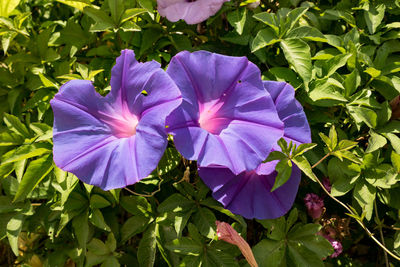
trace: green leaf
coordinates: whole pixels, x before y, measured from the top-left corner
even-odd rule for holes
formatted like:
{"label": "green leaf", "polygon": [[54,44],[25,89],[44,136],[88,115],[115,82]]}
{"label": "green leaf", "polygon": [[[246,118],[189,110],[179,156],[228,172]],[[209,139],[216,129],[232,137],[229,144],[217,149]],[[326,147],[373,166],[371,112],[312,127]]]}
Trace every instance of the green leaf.
{"label": "green leaf", "polygon": [[216,230],[216,226],[215,221],[216,223],[216,218],[214,214],[207,208],[202,207],[195,213],[193,218],[194,222],[194,223],[202,235],[203,235],[211,239],[215,236]]}
{"label": "green leaf", "polygon": [[245,8],[238,8],[240,9],[236,9],[227,14],[227,19],[230,24],[235,28],[236,32],[240,35],[243,33],[244,26],[246,21],[247,11],[247,9]]}
{"label": "green leaf", "polygon": [[111,204],[108,200],[101,196],[97,194],[93,194],[90,199],[90,205],[92,208],[96,208],[99,209],[104,208],[111,205]]}
{"label": "green leaf", "polygon": [[82,249],[82,253],[85,254],[86,252],[86,246],[88,239],[89,230],[88,219],[88,211],[86,210],[73,218],[72,222],[72,226],[74,230],[75,236],[80,248]]}
{"label": "green leaf", "polygon": [[247,225],[245,221],[241,216],[234,214],[230,211],[226,209],[224,209],[220,203],[213,198],[211,197],[209,197],[204,200],[201,201],[200,204],[206,206],[210,208],[218,211],[224,214],[240,223],[243,226],[241,227],[246,227]]}
{"label": "green leaf", "polygon": [[304,144],[300,144],[295,150],[292,156],[299,156],[312,149],[318,145],[314,143],[306,143]]}
{"label": "green leaf", "polygon": [[88,251],[94,254],[99,256],[106,255],[110,254],[111,251],[109,249],[102,241],[96,238],[92,238],[90,242],[87,245],[87,247]]}
{"label": "green leaf", "polygon": [[120,267],[120,266],[119,262],[117,258],[113,256],[112,256],[110,257],[109,257],[102,263],[100,267]]}
{"label": "green leaf", "polygon": [[309,94],[310,99],[313,100],[315,105],[322,106],[332,106],[336,105],[340,103],[347,102],[347,99],[342,95],[341,84],[336,81],[335,79],[331,78],[324,78],[311,83],[310,88],[311,92]]}
{"label": "green leaf", "polygon": [[21,145],[22,144],[24,140],[21,136],[16,134],[12,132],[7,131],[3,131],[1,132],[0,133],[0,147],[3,146]]}
{"label": "green leaf", "polygon": [[150,0],[138,0],[140,6],[148,11],[149,15],[150,13],[153,19],[154,19],[152,15],[153,15],[153,2]]}
{"label": "green leaf", "polygon": [[311,41],[322,42],[327,42],[327,40],[325,36],[317,29],[313,27],[307,26],[301,26],[294,29],[288,33],[285,37],[285,39],[303,39]]}
{"label": "green leaf", "polygon": [[166,244],[166,248],[176,253],[187,255],[198,256],[202,253],[203,249],[203,245],[199,242],[187,237],[183,237],[179,239],[176,239]]}
{"label": "green leaf", "polygon": [[111,12],[111,16],[113,20],[115,25],[118,25],[120,21],[122,15],[124,11],[124,1],[122,0],[109,0],[107,1]]}
{"label": "green leaf", "polygon": [[297,156],[293,158],[292,157],[292,162],[305,174],[312,180],[315,181],[318,179],[313,172],[310,164],[307,159],[303,156]]}
{"label": "green leaf", "polygon": [[359,180],[356,184],[356,185],[353,191],[353,196],[354,198],[358,203],[362,209],[363,213],[365,213],[365,217],[368,221],[372,218],[373,210],[373,203],[375,199],[376,193],[376,188],[371,185],[368,183]]}
{"label": "green leaf", "polygon": [[143,235],[139,243],[138,252],[137,252],[139,264],[140,267],[150,267],[154,266],[156,253],[156,223],[152,223],[143,234]]}
{"label": "green leaf", "polygon": [[308,8],[306,7],[300,7],[290,11],[287,15],[286,18],[285,26],[281,28],[283,28],[283,32],[288,33],[291,31],[304,14],[307,12]]}
{"label": "green leaf", "polygon": [[287,40],[282,40],[280,43],[282,49],[284,53],[285,57],[289,63],[296,71],[300,76],[306,84],[311,80],[311,71],[312,69],[310,48],[307,43],[301,40],[297,39],[289,39]]}
{"label": "green leaf", "polygon": [[271,190],[271,192],[275,191],[275,190],[283,185],[287,182],[291,175],[292,171],[292,164],[290,160],[289,159],[286,159],[279,161],[276,166],[275,169],[277,172],[277,173],[274,184]]}
{"label": "green leaf", "polygon": [[376,78],[380,76],[381,75],[381,71],[376,69],[372,67],[368,67],[364,72],[369,74],[372,78]]}
{"label": "green leaf", "polygon": [[157,167],[157,171],[160,176],[164,175],[174,169],[178,166],[181,160],[181,156],[178,151],[174,148],[168,147],[165,151]]}
{"label": "green leaf", "polygon": [[8,128],[15,133],[24,137],[27,138],[31,136],[27,128],[16,116],[5,113],[4,114],[4,121]]}
{"label": "green leaf", "polygon": [[3,17],[8,17],[11,12],[19,5],[20,1],[21,0],[0,0],[0,16]]}
{"label": "green leaf", "polygon": [[195,206],[195,202],[184,197],[180,194],[175,193],[177,194],[174,194],[169,197],[158,206],[158,212],[160,213],[173,211],[171,212],[184,212],[191,209]]}
{"label": "green leaf", "polygon": [[133,236],[144,231],[149,223],[153,220],[152,219],[141,216],[133,216],[126,220],[126,221],[121,228],[121,242],[123,243],[129,239]]}
{"label": "green leaf", "polygon": [[105,31],[114,27],[115,26],[112,19],[103,11],[99,9],[97,9],[93,7],[85,7],[83,11],[85,14],[92,18],[95,22],[95,24],[91,26],[90,31],[96,32],[99,31]]}
{"label": "green leaf", "polygon": [[336,56],[335,56],[332,58],[326,61],[326,62],[323,66],[324,73],[324,77],[329,77],[334,74],[337,70],[345,65],[350,57],[353,55],[351,54],[341,54]]}
{"label": "green leaf", "polygon": [[361,78],[357,69],[354,69],[351,73],[345,76],[346,77],[344,81],[345,95],[347,97],[351,96],[357,89],[360,86],[361,82]]}
{"label": "green leaf", "polygon": [[372,109],[360,106],[356,106],[348,105],[346,106],[350,114],[353,118],[356,123],[357,123],[358,127],[364,123],[369,127],[374,129],[377,125],[378,121],[378,117],[376,113]]}
{"label": "green leaf", "polygon": [[391,157],[391,161],[397,172],[400,173],[400,154],[398,154],[393,151],[392,150]]}
{"label": "green leaf", "polygon": [[123,208],[130,213],[134,215],[137,215],[150,216],[152,212],[152,208],[150,204],[145,197],[130,195],[132,196],[125,196],[121,197],[120,203]]}
{"label": "green leaf", "polygon": [[270,153],[265,161],[262,162],[265,162],[263,163],[272,161],[277,160],[283,160],[287,158],[287,157],[288,156],[283,153],[279,151],[274,151],[270,152]]}
{"label": "green leaf", "polygon": [[122,15],[121,20],[121,24],[129,20],[130,20],[139,15],[146,12],[146,9],[140,8],[133,8],[125,10],[123,14]]}
{"label": "green leaf", "polygon": [[275,14],[266,12],[260,12],[262,13],[258,13],[253,16],[256,19],[262,22],[271,27],[276,35],[277,37],[279,34],[279,27],[276,16]]}
{"label": "green leaf", "polygon": [[267,46],[273,45],[274,44],[280,41],[275,34],[270,28],[264,28],[266,29],[261,29],[253,40],[251,44],[251,52],[253,53],[258,50]]}
{"label": "green leaf", "polygon": [[281,266],[284,261],[286,251],[286,247],[284,241],[279,241],[267,239],[263,239],[257,244],[252,248],[255,258],[260,267],[277,267]]}
{"label": "green leaf", "polygon": [[56,0],[56,1],[64,4],[75,8],[81,11],[83,11],[84,8],[91,5],[90,1],[88,0]]}
{"label": "green leaf", "polygon": [[99,209],[95,208],[96,209],[92,209],[92,211],[89,217],[90,222],[97,227],[105,231],[111,231],[110,227],[109,227],[105,221],[102,213]]}
{"label": "green leaf", "polygon": [[51,145],[44,143],[33,143],[35,144],[23,145],[18,147],[8,152],[1,157],[1,164],[4,164],[22,160],[38,156],[52,152],[51,151]]}
{"label": "green leaf", "polygon": [[374,34],[377,28],[381,23],[384,17],[385,11],[385,5],[383,4],[376,5],[376,6],[371,3],[367,4],[368,8],[369,9],[364,10],[364,18],[368,27],[370,34]]}
{"label": "green leaf", "polygon": [[19,256],[19,252],[18,237],[22,229],[22,225],[24,220],[24,215],[22,214],[15,214],[10,220],[7,224],[7,237],[9,241],[10,245],[11,248],[14,254],[14,255]]}
{"label": "green leaf", "polygon": [[15,196],[13,201],[16,202],[24,200],[29,193],[34,189],[53,168],[52,164],[53,160],[51,155],[40,158],[31,162],[28,166],[26,171],[22,178]]}
{"label": "green leaf", "polygon": [[366,153],[370,153],[375,151],[383,147],[387,142],[386,138],[370,129],[369,133],[370,135],[369,139],[368,140],[368,146],[366,150],[365,151]]}

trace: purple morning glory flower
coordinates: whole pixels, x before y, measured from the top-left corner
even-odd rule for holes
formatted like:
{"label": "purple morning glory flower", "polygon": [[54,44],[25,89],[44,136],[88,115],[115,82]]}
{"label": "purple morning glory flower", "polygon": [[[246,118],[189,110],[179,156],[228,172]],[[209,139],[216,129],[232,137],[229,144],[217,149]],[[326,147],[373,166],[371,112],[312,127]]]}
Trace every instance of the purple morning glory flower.
{"label": "purple morning glory flower", "polygon": [[[213,192],[213,197],[223,204],[228,209],[234,213],[239,214],[249,219],[253,218],[260,219],[271,219],[279,217],[285,214],[292,206],[296,196],[301,177],[301,172],[294,164],[291,176],[287,182],[277,189],[271,192],[276,176],[275,167],[278,161],[274,161],[260,164],[255,170],[249,171],[244,171],[237,176],[228,169],[222,166],[208,167],[209,168],[200,167],[198,171],[200,176],[205,183]],[[292,141],[297,144],[306,143],[311,142],[310,131],[305,114],[301,106],[294,97],[294,91],[293,87],[286,83],[269,81],[264,83],[265,88],[271,95],[276,106],[279,117],[284,123],[284,139],[288,142]],[[279,146],[274,143],[274,150],[280,150]]]}
{"label": "purple morning glory flower", "polygon": [[215,14],[220,10],[223,3],[230,0],[157,0],[158,10],[161,16],[165,16],[170,22],[175,22],[181,19],[185,20],[187,24],[196,24],[206,20],[206,19]]}
{"label": "purple morning glory flower", "polygon": [[199,166],[203,167],[214,166],[223,166],[229,168],[233,173],[238,174],[246,170],[253,170],[267,157],[273,146],[283,135],[283,123],[279,118],[273,101],[263,86],[259,69],[245,57],[230,57],[203,51],[191,53],[184,51],[173,57],[168,68],[167,72],[175,82],[181,91],[183,99],[182,105],[167,117],[168,132],[174,135],[174,143],[179,152],[186,158],[190,160],[197,160]]}
{"label": "purple morning glory flower", "polygon": [[119,188],[132,184],[149,175],[156,167],[167,145],[165,129],[165,117],[181,103],[181,94],[175,84],[156,62],[138,63],[132,50],[123,50],[112,70],[111,79],[111,92],[104,98],[96,92],[91,82],[86,80],[72,80],[62,86],[51,102],[54,113],[53,148],[54,160],[57,166],[76,175],[80,179],[86,183],[98,186],[104,190]]}

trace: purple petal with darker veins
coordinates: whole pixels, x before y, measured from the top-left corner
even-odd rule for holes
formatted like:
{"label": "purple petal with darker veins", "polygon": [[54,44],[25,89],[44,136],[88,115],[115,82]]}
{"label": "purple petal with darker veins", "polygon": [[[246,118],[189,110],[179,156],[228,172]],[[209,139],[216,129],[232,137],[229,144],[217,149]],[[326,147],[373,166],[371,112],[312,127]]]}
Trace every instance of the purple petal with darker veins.
{"label": "purple petal with darker veins", "polygon": [[256,218],[257,219],[271,219],[279,217],[285,214],[292,206],[296,196],[301,176],[300,170],[294,165],[291,176],[287,182],[273,192],[270,191],[274,183],[276,175],[275,168],[276,162],[268,162],[259,166],[255,171],[249,171],[243,172],[238,175],[233,174],[229,169],[221,167],[208,167],[204,168],[200,167],[198,171],[200,176],[205,183],[213,192],[213,197],[223,204],[225,208],[248,219]]}
{"label": "purple petal with darker veins", "polygon": [[[180,92],[168,75],[159,68],[159,64],[154,62],[138,63],[132,50],[123,50],[112,71],[111,85],[112,89],[110,94],[105,97],[100,96],[95,90],[90,81],[74,80],[64,84],[51,102],[54,113],[54,127],[53,134],[54,146],[53,151],[55,164],[62,169],[73,173],[80,179],[86,183],[98,186],[104,190],[118,188],[132,184],[149,175],[157,165],[167,145],[165,129],[165,117],[181,103]],[[147,92],[147,97],[142,93],[143,89]]]}
{"label": "purple petal with darker veins", "polygon": [[219,165],[226,166],[237,174],[245,170],[251,170],[255,168],[266,158],[272,147],[283,134],[283,123],[279,118],[270,95],[266,92],[263,86],[259,69],[244,57],[230,57],[203,51],[191,53],[184,51],[173,57],[167,71],[182,92],[183,104],[167,118],[168,132],[174,135],[174,141],[178,150],[186,159],[197,160],[199,165],[203,167]]}
{"label": "purple petal with darker veins", "polygon": [[[309,125],[305,114],[301,105],[295,98],[295,92],[293,87],[289,84],[284,82],[268,81],[263,81],[265,89],[269,92],[276,106],[279,117],[285,125],[284,136],[287,142],[293,141],[297,145],[304,143],[311,143],[311,133]],[[274,146],[274,150],[280,150],[280,148],[276,143]]]}

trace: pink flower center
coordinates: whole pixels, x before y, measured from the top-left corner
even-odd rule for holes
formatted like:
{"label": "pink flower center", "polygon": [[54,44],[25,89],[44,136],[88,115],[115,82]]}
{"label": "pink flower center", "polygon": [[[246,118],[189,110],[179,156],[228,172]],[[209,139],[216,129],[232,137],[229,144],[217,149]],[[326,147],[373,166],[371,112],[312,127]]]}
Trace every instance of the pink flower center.
{"label": "pink flower center", "polygon": [[134,115],[129,112],[124,113],[126,114],[121,115],[117,115],[115,116],[113,121],[110,122],[111,125],[115,136],[119,138],[127,138],[132,136],[136,134],[136,128],[139,122],[138,118]]}
{"label": "pink flower center", "polygon": [[223,105],[225,103],[221,101],[217,102],[210,102],[202,104],[199,104],[200,108],[200,113],[198,122],[199,122],[201,128],[202,128],[213,134],[219,134],[222,130],[226,128],[230,122],[230,120],[219,116],[218,112]]}

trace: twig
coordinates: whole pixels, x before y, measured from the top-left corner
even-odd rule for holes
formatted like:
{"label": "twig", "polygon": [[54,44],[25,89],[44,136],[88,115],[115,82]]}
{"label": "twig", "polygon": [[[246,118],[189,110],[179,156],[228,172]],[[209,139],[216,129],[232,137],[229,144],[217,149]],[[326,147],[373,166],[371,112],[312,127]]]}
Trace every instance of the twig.
{"label": "twig", "polygon": [[[396,255],[388,249],[377,239],[376,239],[371,231],[366,227],[362,221],[358,219],[353,217],[358,223],[367,233],[369,237],[373,240],[388,254],[397,260],[400,261],[400,257]],[[320,180],[316,179],[317,182],[326,194],[332,199],[338,203],[346,209],[350,214],[358,217],[358,214],[354,213],[352,209],[351,209],[345,204],[332,195],[331,194],[324,186]],[[314,165],[311,167],[314,168],[319,164],[330,154],[328,153],[320,160]]]}
{"label": "twig", "polygon": [[[377,205],[376,200],[374,200],[374,207],[375,211],[376,219],[378,223],[378,225],[381,241],[384,246],[386,246],[385,243],[384,237],[382,229],[382,222],[379,217]],[[384,253],[386,267],[387,267],[391,266],[389,264],[388,256],[385,250]]]}

